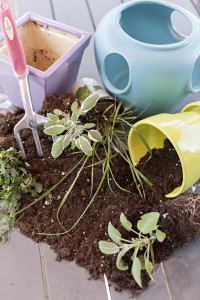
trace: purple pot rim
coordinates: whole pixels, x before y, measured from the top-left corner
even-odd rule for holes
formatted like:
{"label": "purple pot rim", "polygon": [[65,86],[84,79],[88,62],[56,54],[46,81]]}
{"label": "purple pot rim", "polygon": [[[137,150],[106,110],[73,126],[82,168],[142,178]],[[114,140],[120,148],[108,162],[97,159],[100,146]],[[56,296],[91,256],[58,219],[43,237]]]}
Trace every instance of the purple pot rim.
{"label": "purple pot rim", "polygon": [[[17,27],[19,27],[26,23],[28,20],[32,20],[37,22],[40,24],[48,26],[74,35],[80,38],[80,40],[73,46],[62,56],[53,64],[45,71],[41,71],[29,65],[27,65],[27,67],[31,75],[32,74],[38,76],[42,78],[46,78],[53,74],[59,67],[61,65],[65,62],[69,61],[74,59],[72,57],[73,53],[76,53],[77,50],[82,49],[82,52],[87,46],[91,38],[91,33],[89,33],[85,31],[79,29],[45,17],[37,14],[30,11],[31,12],[27,12],[18,19],[16,23],[17,23]],[[11,65],[9,57],[1,53],[0,54],[0,60],[5,62]],[[2,32],[0,35],[0,44],[3,40],[3,33]]]}

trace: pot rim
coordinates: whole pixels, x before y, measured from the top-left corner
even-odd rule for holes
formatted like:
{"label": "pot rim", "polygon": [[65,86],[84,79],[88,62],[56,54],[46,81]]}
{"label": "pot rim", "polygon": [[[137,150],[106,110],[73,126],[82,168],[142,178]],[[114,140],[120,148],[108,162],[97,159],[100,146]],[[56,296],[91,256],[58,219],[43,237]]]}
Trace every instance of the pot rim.
{"label": "pot rim", "polygon": [[[80,38],[81,39],[74,44],[70,49],[50,66],[46,71],[42,71],[33,67],[29,65],[27,65],[28,70],[30,74],[37,76],[44,79],[48,77],[54,73],[59,67],[61,65],[66,61],[70,63],[71,58],[72,59],[73,53],[75,53],[82,48],[81,52],[82,50],[83,52],[85,48],[88,45],[91,38],[91,34],[85,31],[83,31],[77,28],[64,24],[29,11],[30,12],[27,12],[18,19],[16,23],[18,28],[26,23],[30,20],[34,21],[39,24],[51,27],[58,30],[63,31],[76,36]],[[0,60],[5,62],[11,65],[10,60],[8,56],[1,53],[0,54]],[[3,35],[1,32],[0,37],[0,43],[4,40]]]}
{"label": "pot rim", "polygon": [[[176,49],[187,45],[188,44],[198,36],[199,27],[195,21],[193,20],[197,17],[185,9],[179,6],[165,1],[155,0],[138,0],[140,1],[129,2],[119,6],[116,14],[114,19],[113,20],[115,31],[118,34],[130,43],[132,44],[134,43],[139,46],[146,48],[158,50],[163,50]],[[139,4],[156,4],[164,6],[168,8],[170,8],[179,12],[191,23],[192,27],[192,31],[189,36],[185,36],[185,38],[181,41],[171,44],[151,44],[139,41],[140,40],[135,39],[126,33],[122,28],[120,24],[121,13],[127,9],[127,8],[138,5]]]}

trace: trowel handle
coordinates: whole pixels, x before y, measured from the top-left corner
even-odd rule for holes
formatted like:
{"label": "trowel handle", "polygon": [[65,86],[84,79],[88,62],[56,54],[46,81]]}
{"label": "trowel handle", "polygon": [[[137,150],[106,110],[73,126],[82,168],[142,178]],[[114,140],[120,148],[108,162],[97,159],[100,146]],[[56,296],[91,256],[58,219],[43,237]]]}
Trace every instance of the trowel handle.
{"label": "trowel handle", "polygon": [[0,0],[0,21],[2,28],[5,42],[8,52],[14,71],[16,77],[22,76],[29,73],[28,72],[26,62],[25,54],[24,53],[23,48],[19,35],[15,20],[12,13],[10,6],[10,4],[8,0]]}

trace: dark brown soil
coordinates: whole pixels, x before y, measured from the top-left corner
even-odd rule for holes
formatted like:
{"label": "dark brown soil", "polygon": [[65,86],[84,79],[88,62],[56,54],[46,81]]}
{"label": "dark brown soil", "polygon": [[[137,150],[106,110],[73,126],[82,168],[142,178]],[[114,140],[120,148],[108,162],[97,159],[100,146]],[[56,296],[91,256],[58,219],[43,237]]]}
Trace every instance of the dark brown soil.
{"label": "dark brown soil", "polygon": [[[127,235],[119,225],[119,216],[122,211],[132,223],[136,224],[141,215],[151,211],[157,211],[161,213],[160,223],[167,236],[163,244],[155,242],[155,258],[158,263],[167,258],[173,253],[174,249],[188,243],[199,235],[200,226],[199,221],[200,217],[199,200],[197,196],[191,195],[180,199],[168,200],[164,196],[182,183],[182,172],[180,162],[177,155],[169,141],[165,141],[165,149],[153,150],[153,157],[148,163],[144,165],[145,157],[140,163],[139,168],[146,177],[153,183],[153,188],[145,184],[146,200],[139,196],[128,165],[119,155],[113,159],[112,170],[116,180],[123,187],[130,190],[133,194],[121,192],[110,177],[110,184],[113,191],[112,193],[105,181],[97,196],[85,215],[70,234],[49,236],[45,235],[38,235],[38,233],[60,233],[70,229],[80,216],[88,204],[91,198],[91,169],[85,167],[60,212],[59,216],[63,229],[58,223],[56,215],[60,200],[56,200],[59,194],[62,199],[76,175],[78,169],[71,174],[52,194],[54,199],[51,205],[45,200],[40,202],[26,210],[24,216],[18,223],[21,232],[36,241],[42,241],[48,243],[57,254],[57,260],[65,259],[75,262],[89,271],[91,278],[98,279],[105,273],[112,280],[118,284],[119,290],[126,288],[131,290],[133,294],[140,291],[130,272],[119,271],[116,267],[116,256],[106,256],[101,253],[98,247],[99,240],[108,240],[107,229],[109,221],[123,233]],[[59,158],[53,159],[50,154],[52,142],[41,130],[40,135],[45,157],[41,159],[37,157],[32,137],[29,130],[23,130],[22,136],[28,159],[33,174],[43,185],[47,190],[56,183],[82,158],[81,154],[72,154],[67,148]],[[9,148],[12,144],[16,146],[13,135],[13,125],[23,116],[23,110],[16,109],[15,113],[0,117],[0,148]],[[40,113],[45,114],[56,108],[69,110],[70,104],[75,100],[72,94],[57,96],[53,95],[46,98]],[[99,183],[102,175],[102,167],[98,165],[94,167],[94,192]],[[21,203],[23,207],[30,203],[32,199],[26,195]],[[143,271],[143,287],[147,286],[149,282],[147,274]],[[99,156],[104,155],[99,147]]]}

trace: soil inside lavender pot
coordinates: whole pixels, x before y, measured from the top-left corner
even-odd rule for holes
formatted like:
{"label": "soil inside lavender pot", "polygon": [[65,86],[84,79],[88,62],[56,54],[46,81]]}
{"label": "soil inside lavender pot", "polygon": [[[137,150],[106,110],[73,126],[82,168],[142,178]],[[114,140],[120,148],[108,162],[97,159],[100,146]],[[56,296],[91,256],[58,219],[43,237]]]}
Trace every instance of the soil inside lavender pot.
{"label": "soil inside lavender pot", "polygon": [[[145,164],[146,158],[142,159],[138,167],[145,176],[153,183],[153,188],[145,184],[146,199],[141,198],[134,183],[127,163],[118,155],[113,160],[112,170],[116,180],[124,188],[129,190],[134,194],[126,193],[118,189],[111,178],[110,183],[113,193],[105,181],[97,196],[85,215],[70,234],[50,236],[44,235],[38,235],[38,233],[58,233],[70,229],[80,216],[88,204],[91,198],[91,168],[84,168],[77,182],[60,212],[59,217],[63,227],[62,229],[58,223],[56,214],[60,201],[56,199],[59,195],[62,199],[76,175],[78,169],[74,172],[57,188],[52,192],[53,198],[52,205],[45,200],[40,202],[26,210],[24,215],[17,224],[23,234],[37,242],[41,241],[46,242],[57,255],[57,260],[65,259],[76,262],[80,266],[86,268],[90,274],[91,278],[98,279],[105,273],[109,279],[117,283],[118,289],[129,289],[134,295],[141,290],[135,282],[130,272],[119,271],[116,267],[116,256],[107,256],[102,254],[98,247],[99,240],[108,240],[107,229],[109,221],[124,234],[128,234],[119,226],[119,217],[122,211],[132,223],[136,225],[141,215],[151,211],[157,211],[162,214],[159,222],[167,236],[163,244],[155,242],[155,260],[159,262],[168,258],[173,253],[174,249],[188,243],[199,235],[200,224],[199,226],[200,213],[198,204],[200,200],[195,195],[191,195],[171,200],[166,199],[165,195],[182,184],[182,171],[180,162],[176,152],[168,140],[166,140],[164,149],[154,150],[151,160]],[[27,154],[28,162],[31,166],[32,173],[43,185],[47,190],[56,183],[80,160],[82,154],[72,154],[70,149],[66,149],[59,158],[53,159],[50,154],[52,143],[51,137],[46,136],[40,129],[41,141],[45,156],[44,158],[37,158],[34,142],[29,130],[22,130],[22,137]],[[17,108],[13,114],[9,114],[0,117],[0,148],[6,149],[13,145],[17,147],[13,134],[13,127],[23,115],[23,111]],[[53,95],[45,98],[40,114],[45,114],[56,108],[68,110],[75,97],[71,94],[64,95]],[[94,168],[94,192],[97,187],[102,175],[102,166],[97,164]],[[147,287],[150,280],[144,271],[142,275],[143,286]],[[27,196],[23,196],[22,208],[34,200]],[[103,157],[103,149],[99,148],[99,155]],[[186,206],[191,209],[179,209]]]}

